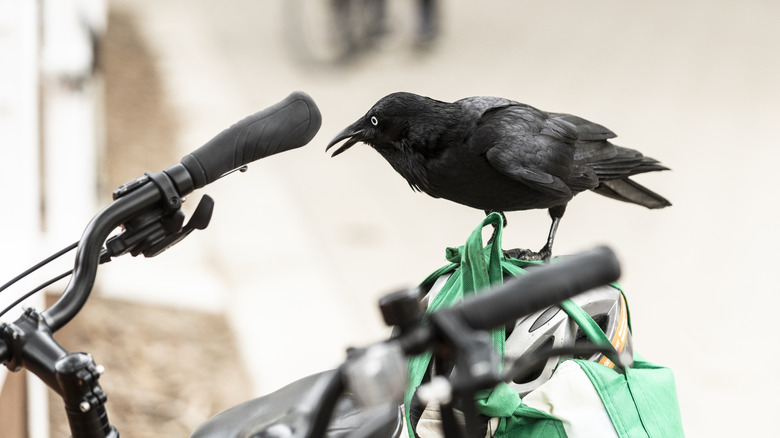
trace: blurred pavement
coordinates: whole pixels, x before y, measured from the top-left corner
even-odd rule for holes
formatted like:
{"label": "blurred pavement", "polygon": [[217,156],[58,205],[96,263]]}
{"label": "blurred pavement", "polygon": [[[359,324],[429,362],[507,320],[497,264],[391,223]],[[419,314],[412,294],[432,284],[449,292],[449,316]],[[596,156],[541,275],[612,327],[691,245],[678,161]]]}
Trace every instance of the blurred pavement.
{"label": "blurred pavement", "polygon": [[[137,296],[142,289],[154,300],[228,312],[240,338],[257,395],[268,392],[305,375],[338,365],[347,346],[369,343],[387,335],[376,309],[376,298],[399,287],[414,284],[444,263],[444,247],[460,245],[483,217],[481,212],[414,192],[371,148],[359,146],[333,160],[323,150],[330,138],[386,94],[403,89],[447,101],[473,95],[498,95],[551,111],[569,112],[602,124],[619,134],[615,143],[640,150],[674,169],[636,179],[671,200],[673,207],[655,212],[584,193],[570,204],[556,240],[556,252],[562,255],[606,243],[616,250],[624,266],[623,282],[631,307],[636,348],[647,358],[674,369],[687,436],[752,436],[771,429],[780,383],[772,367],[780,358],[773,346],[780,287],[775,280],[776,249],[780,243],[780,194],[774,180],[780,156],[780,28],[776,24],[780,3],[760,0],[632,3],[613,1],[579,2],[443,2],[443,36],[433,52],[416,56],[402,44],[390,44],[345,70],[305,69],[294,63],[281,39],[284,1],[112,0],[111,6],[135,13],[158,59],[181,129],[177,146],[184,156],[238,119],[281,100],[294,89],[309,92],[323,112],[323,128],[309,146],[251,164],[247,173],[232,175],[200,191],[217,200],[212,225],[154,261],[116,261],[101,274],[104,288]],[[550,223],[545,211],[510,213],[504,247],[541,247]],[[147,279],[168,283],[150,287]]]}

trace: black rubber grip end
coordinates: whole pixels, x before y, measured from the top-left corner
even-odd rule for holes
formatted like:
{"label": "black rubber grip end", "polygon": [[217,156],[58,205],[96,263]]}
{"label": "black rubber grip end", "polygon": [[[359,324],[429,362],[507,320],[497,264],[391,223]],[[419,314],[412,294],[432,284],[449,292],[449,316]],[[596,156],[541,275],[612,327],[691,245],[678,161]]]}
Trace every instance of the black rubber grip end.
{"label": "black rubber grip end", "polygon": [[207,143],[183,158],[181,162],[191,175],[196,189],[212,182],[227,172],[264,157],[303,146],[312,140],[320,128],[322,120],[320,112],[313,100],[304,92],[296,91],[283,100],[240,121],[220,133]]}

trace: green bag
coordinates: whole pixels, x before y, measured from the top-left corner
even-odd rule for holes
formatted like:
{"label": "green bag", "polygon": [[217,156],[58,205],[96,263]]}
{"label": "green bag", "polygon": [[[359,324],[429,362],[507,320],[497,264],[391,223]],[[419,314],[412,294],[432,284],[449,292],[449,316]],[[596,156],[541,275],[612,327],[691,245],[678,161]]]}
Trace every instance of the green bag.
{"label": "green bag", "polygon": [[[619,437],[680,437],[684,436],[673,375],[670,369],[646,361],[635,353],[633,365],[625,368],[623,373],[597,363],[583,360],[573,360],[582,368],[596,390]],[[588,314],[571,301],[561,303],[562,308],[583,330],[592,342],[601,345],[608,345],[609,341],[604,333]]]}
{"label": "green bag", "polygon": [[[600,411],[612,436],[624,437],[675,437],[683,435],[673,378],[671,371],[636,358],[633,366],[622,373],[600,364],[583,360],[572,360],[565,368],[570,371],[575,364],[579,370],[565,374],[590,383],[584,392],[596,392],[588,400]],[[450,263],[435,271],[422,282],[423,287],[429,287],[441,276],[452,273],[443,286],[428,304],[427,313],[455,304],[466,296],[483,291],[491,285],[502,284],[504,275],[523,275],[527,266],[541,262],[506,258],[501,248],[503,218],[495,212],[487,216],[471,234],[463,247],[446,249],[446,258]],[[543,400],[533,407],[521,401],[518,393],[506,384],[500,384],[494,388],[478,394],[475,401],[479,413],[492,418],[489,434],[496,437],[557,437],[580,436],[585,428],[585,436],[610,436],[598,433],[587,425],[559,414],[566,409],[556,409],[557,400],[574,400],[578,399],[557,389],[551,393],[529,394],[526,399]],[[409,437],[415,437],[408,413],[413,394],[426,377],[432,357],[429,352],[409,359],[410,385],[405,394],[405,410]],[[561,306],[578,324],[594,343],[610,342],[595,322],[570,299]],[[498,354],[504,356],[505,331],[502,327],[492,331],[491,337]],[[495,226],[494,241],[483,247],[482,231],[485,226]],[[572,407],[578,411],[595,408],[581,403]],[[600,416],[588,414],[577,418],[596,418]],[[557,380],[555,374],[548,384]],[[548,388],[559,388],[552,383]],[[563,374],[557,382],[565,378]],[[566,388],[570,385],[559,385]]]}

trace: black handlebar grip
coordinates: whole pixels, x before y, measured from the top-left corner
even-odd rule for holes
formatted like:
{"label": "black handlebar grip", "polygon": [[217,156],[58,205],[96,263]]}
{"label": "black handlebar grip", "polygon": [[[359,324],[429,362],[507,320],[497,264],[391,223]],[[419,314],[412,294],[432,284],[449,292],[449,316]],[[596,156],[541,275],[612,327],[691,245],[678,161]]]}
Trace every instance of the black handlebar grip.
{"label": "black handlebar grip", "polygon": [[606,247],[602,246],[560,260],[532,270],[526,274],[512,279],[493,291],[472,297],[447,310],[460,314],[467,325],[477,330],[488,330],[511,322],[521,317],[546,308],[590,289],[616,281],[620,275],[619,263],[613,251]]}
{"label": "black handlebar grip", "polygon": [[180,163],[189,171],[196,189],[214,181],[224,174],[251,162],[267,156],[303,146],[313,139],[321,125],[321,115],[315,103],[306,93],[296,91],[283,100],[240,121],[220,133],[207,143],[183,158]]}

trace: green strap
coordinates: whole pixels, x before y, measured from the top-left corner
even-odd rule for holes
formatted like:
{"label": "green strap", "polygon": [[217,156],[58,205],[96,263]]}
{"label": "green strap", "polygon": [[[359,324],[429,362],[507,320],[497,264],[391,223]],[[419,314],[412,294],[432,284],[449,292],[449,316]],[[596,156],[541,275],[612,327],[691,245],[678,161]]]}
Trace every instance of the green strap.
{"label": "green strap", "polygon": [[[497,213],[490,213],[471,234],[462,248],[460,261],[463,274],[463,295],[483,290],[493,284],[500,284],[503,280],[501,265],[503,258],[503,252],[501,248],[501,237],[503,225],[503,218]],[[496,228],[493,243],[483,248],[482,229],[487,226],[492,226]]]}
{"label": "green strap", "polygon": [[573,319],[591,341],[600,346],[612,346],[611,342],[603,331],[587,312],[586,312],[572,300],[568,299],[560,303],[561,308]]}
{"label": "green strap", "polygon": [[[503,227],[503,219],[499,213],[490,213],[471,234],[463,246],[459,248],[447,248],[446,257],[451,264],[441,268],[424,280],[423,284],[432,282],[441,275],[450,272],[454,272],[439,292],[429,304],[426,314],[453,305],[466,296],[483,291],[494,284],[503,283],[504,254],[501,248],[501,235]],[[409,384],[405,396],[405,404],[409,436],[414,436],[408,416],[410,403],[415,390],[421,383],[428,369],[432,355],[428,352],[409,358]],[[486,390],[481,395],[489,406],[506,405],[509,412],[517,407],[514,402],[504,403],[505,398]],[[503,356],[504,352],[505,332],[504,327],[491,331],[491,339],[499,355]],[[493,242],[483,247],[482,232],[485,226],[492,226],[496,229]]]}

